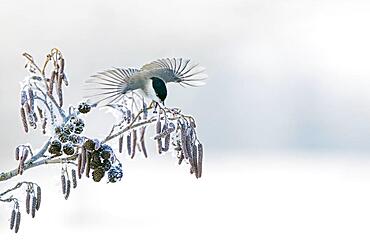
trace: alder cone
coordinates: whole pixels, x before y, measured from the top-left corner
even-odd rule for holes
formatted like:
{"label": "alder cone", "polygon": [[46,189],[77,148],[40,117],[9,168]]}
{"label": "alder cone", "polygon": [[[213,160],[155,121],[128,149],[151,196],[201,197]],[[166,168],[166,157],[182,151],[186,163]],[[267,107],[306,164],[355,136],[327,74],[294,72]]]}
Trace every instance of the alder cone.
{"label": "alder cone", "polygon": [[96,182],[100,182],[102,178],[103,178],[105,173],[104,168],[100,167],[99,167],[93,171],[92,174],[93,180]]}

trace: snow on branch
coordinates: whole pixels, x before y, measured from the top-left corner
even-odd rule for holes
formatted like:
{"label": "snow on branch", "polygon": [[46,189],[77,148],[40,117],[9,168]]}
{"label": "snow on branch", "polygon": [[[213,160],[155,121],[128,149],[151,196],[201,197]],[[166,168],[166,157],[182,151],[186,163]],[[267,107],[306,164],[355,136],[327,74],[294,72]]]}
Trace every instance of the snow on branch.
{"label": "snow on branch", "polygon": [[[65,60],[62,54],[58,49],[54,48],[50,52],[41,66],[37,64],[31,55],[27,53],[23,54],[27,61],[26,65],[29,75],[21,82],[20,93],[20,117],[25,132],[40,131],[45,137],[45,142],[37,151],[27,144],[21,144],[15,148],[15,160],[19,163],[15,169],[8,171],[0,172],[0,183],[20,175],[33,167],[52,165],[61,165],[61,184],[64,198],[68,199],[72,189],[77,188],[77,180],[86,177],[100,183],[105,176],[108,183],[114,183],[121,180],[123,175],[122,168],[122,162],[118,159],[126,153],[132,159],[141,152],[144,157],[149,157],[146,145],[146,141],[152,141],[156,143],[158,153],[175,152],[179,164],[186,163],[190,165],[190,173],[200,178],[202,173],[203,147],[197,136],[195,119],[191,116],[183,114],[179,108],[168,108],[154,102],[148,104],[140,94],[131,91],[125,94],[121,101],[103,106],[111,109],[118,121],[112,124],[110,132],[101,140],[83,135],[86,124],[82,117],[98,107],[85,101],[76,106],[64,107],[64,90],[69,84],[65,71]],[[36,211],[40,209],[41,197],[41,187],[35,183],[23,181],[0,194],[0,202],[13,203],[13,208],[10,219],[10,228],[18,232],[21,218],[21,205],[13,193],[17,190],[25,189],[27,195],[25,208],[27,213],[34,217]],[[148,137],[146,130],[152,126],[155,131],[155,137]],[[115,138],[118,152],[115,153],[111,143]]]}

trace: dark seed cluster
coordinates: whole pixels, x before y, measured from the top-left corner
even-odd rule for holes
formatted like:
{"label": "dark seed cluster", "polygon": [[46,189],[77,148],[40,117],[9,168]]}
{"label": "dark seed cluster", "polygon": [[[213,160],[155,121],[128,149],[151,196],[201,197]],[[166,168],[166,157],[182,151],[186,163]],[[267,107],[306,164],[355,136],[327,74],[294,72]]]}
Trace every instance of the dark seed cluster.
{"label": "dark seed cluster", "polygon": [[69,118],[67,122],[62,124],[62,125],[57,126],[54,130],[55,134],[59,140],[63,143],[65,143],[69,141],[75,144],[81,143],[82,139],[79,135],[83,132],[85,126],[84,121],[76,116],[73,116]]}
{"label": "dark seed cluster", "polygon": [[66,123],[65,123],[54,128],[55,135],[55,139],[51,143],[49,149],[49,153],[56,155],[60,155],[64,154],[70,156],[75,154],[76,150],[75,146],[82,143],[83,137],[79,135],[83,132],[83,130],[85,125],[83,120],[75,116],[71,116]]}
{"label": "dark seed cluster", "polygon": [[70,155],[69,156],[74,154],[75,150],[72,143],[67,143],[63,145],[63,151],[66,155]]}
{"label": "dark seed cluster", "polygon": [[49,148],[49,153],[56,155],[61,155],[62,145],[62,143],[58,140],[53,140],[50,145]]}
{"label": "dark seed cluster", "polygon": [[118,166],[120,168],[117,168],[117,164],[119,163],[112,149],[109,145],[105,144],[100,144],[99,140],[93,139],[86,139],[84,143],[78,158],[78,169],[79,179],[85,171],[86,177],[90,177],[90,173],[94,182],[100,182],[107,172],[108,174],[108,182],[114,182],[119,181],[122,177],[122,166]]}
{"label": "dark seed cluster", "polygon": [[90,112],[91,108],[91,106],[85,102],[83,102],[79,104],[78,107],[78,111],[83,114],[87,114],[86,113]]}
{"label": "dark seed cluster", "polygon": [[121,163],[117,163],[113,165],[112,166],[108,171],[108,182],[113,183],[114,183],[121,180],[123,176],[122,168],[122,164]]}

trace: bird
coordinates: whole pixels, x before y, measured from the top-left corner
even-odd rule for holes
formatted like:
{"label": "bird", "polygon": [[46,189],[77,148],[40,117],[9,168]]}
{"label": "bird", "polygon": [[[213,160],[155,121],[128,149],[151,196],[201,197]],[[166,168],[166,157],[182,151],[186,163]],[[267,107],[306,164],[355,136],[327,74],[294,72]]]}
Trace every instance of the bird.
{"label": "bird", "polygon": [[96,104],[103,102],[107,105],[118,102],[123,99],[128,92],[134,92],[139,91],[141,95],[159,104],[164,105],[165,100],[168,96],[168,92],[166,84],[172,82],[176,83],[184,87],[188,86],[197,87],[205,84],[204,80],[207,79],[204,68],[200,67],[199,64],[192,64],[190,59],[176,58],[162,58],[143,65],[140,69],[128,68],[121,68],[115,67],[103,71],[93,75],[85,82],[96,85],[97,87],[89,89],[98,90],[97,93],[86,97],[89,98],[97,98]]}

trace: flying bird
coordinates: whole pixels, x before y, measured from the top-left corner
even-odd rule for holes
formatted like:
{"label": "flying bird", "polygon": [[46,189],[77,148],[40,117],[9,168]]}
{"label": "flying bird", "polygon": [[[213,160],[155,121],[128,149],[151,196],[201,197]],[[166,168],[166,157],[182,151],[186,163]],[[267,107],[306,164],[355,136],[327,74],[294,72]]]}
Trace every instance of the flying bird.
{"label": "flying bird", "polygon": [[172,82],[177,83],[182,86],[200,86],[204,84],[204,81],[207,77],[204,69],[197,64],[191,64],[189,59],[178,58],[166,59],[159,59],[144,65],[139,69],[127,68],[129,69],[119,68],[114,68],[103,71],[91,76],[87,83],[93,84],[99,87],[93,88],[99,92],[93,95],[87,96],[90,98],[97,98],[97,104],[101,102],[106,102],[107,105],[121,100],[125,96],[127,92],[134,91],[138,91],[146,97],[158,103],[164,104],[164,102],[167,96],[167,88],[166,83]]}

